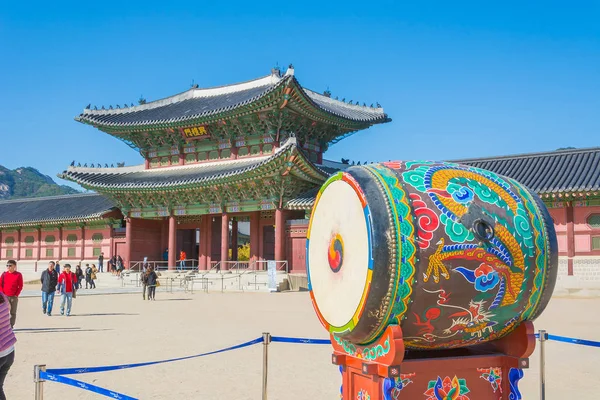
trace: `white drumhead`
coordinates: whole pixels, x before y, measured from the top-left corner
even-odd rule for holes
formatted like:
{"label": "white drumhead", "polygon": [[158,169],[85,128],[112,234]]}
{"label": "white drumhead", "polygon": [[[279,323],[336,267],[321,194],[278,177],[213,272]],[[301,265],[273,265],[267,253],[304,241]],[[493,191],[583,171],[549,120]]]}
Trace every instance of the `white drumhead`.
{"label": "white drumhead", "polygon": [[343,327],[349,324],[356,316],[358,310],[364,300],[364,293],[368,286],[370,247],[369,233],[363,203],[354,187],[344,180],[338,179],[328,184],[322,192],[313,211],[309,231],[308,256],[309,275],[314,303],[325,322],[333,327]]}

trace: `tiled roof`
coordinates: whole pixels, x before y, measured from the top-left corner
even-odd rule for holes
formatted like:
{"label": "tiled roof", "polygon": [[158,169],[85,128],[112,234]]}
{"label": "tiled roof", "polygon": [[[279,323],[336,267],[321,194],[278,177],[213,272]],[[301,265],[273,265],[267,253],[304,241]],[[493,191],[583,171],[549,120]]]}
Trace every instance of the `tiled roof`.
{"label": "tiled roof", "polygon": [[316,188],[301,194],[295,198],[290,200],[285,204],[284,208],[290,210],[308,210],[312,208],[318,192],[320,188]]}
{"label": "tiled roof", "polygon": [[19,225],[30,225],[38,223],[44,223],[78,221],[96,219],[100,218],[105,214],[116,209],[115,204],[109,199],[101,195],[95,194],[85,194],[65,195],[23,199],[0,201],[0,227]]}
{"label": "tiled roof", "polygon": [[205,89],[193,88],[185,92],[170,97],[136,106],[120,108],[103,109],[99,110],[87,108],[75,119],[81,122],[85,122],[94,125],[110,127],[123,127],[145,125],[153,125],[183,122],[228,112],[258,100],[284,85],[294,85],[318,108],[328,113],[351,121],[376,123],[390,120],[380,107],[375,108],[350,104],[330,98],[307,89],[302,88],[294,77],[293,68],[290,68],[284,76],[274,73],[267,76],[246,82],[231,85]]}
{"label": "tiled roof", "polygon": [[512,178],[528,187],[539,194],[546,194],[570,192],[594,192],[600,190],[600,148],[564,150],[498,157],[458,160],[452,161],[487,170]]}
{"label": "tiled roof", "polygon": [[[91,168],[71,167],[60,176],[64,178],[78,183],[85,187],[91,187],[101,189],[123,189],[127,190],[138,189],[165,188],[179,187],[194,184],[212,184],[216,181],[244,174],[269,163],[278,158],[286,155],[288,151],[297,149],[296,138],[290,138],[272,155],[253,158],[211,162],[163,168],[146,169],[142,166],[119,168]],[[320,179],[325,180],[328,174],[319,168],[313,165]]]}

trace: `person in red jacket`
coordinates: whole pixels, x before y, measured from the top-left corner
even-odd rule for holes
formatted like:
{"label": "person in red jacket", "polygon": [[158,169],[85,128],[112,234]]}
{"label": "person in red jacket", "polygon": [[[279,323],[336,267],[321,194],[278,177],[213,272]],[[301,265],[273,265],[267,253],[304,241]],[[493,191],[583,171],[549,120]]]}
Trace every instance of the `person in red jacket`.
{"label": "person in red jacket", "polygon": [[60,275],[58,279],[58,283],[57,290],[62,294],[60,310],[60,314],[64,316],[65,310],[65,300],[67,304],[66,316],[70,316],[72,303],[72,299],[76,289],[77,282],[77,278],[75,273],[71,272],[71,268],[70,264],[65,264],[63,267],[63,271]]}
{"label": "person in red jacket", "polygon": [[8,298],[10,306],[10,313],[11,317],[10,319],[11,327],[14,327],[16,320],[18,302],[18,298],[23,288],[23,278],[21,273],[16,270],[17,264],[15,260],[9,260],[7,263],[7,271],[0,276],[0,289]]}

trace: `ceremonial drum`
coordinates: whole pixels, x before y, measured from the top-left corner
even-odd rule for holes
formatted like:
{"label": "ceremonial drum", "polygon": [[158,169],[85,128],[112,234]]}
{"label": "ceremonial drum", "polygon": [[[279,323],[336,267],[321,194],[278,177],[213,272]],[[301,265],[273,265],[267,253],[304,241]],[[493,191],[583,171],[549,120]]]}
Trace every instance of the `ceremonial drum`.
{"label": "ceremonial drum", "polygon": [[307,252],[309,287],[314,307],[321,322],[338,340],[352,344],[369,344],[378,338],[389,325],[395,324],[401,327],[406,348],[431,349],[464,347],[499,338],[509,333],[522,321],[533,320],[542,312],[551,297],[557,274],[557,242],[552,220],[545,206],[536,194],[514,180],[480,169],[458,164],[416,161],[412,162],[393,162],[352,167],[329,178],[317,195],[308,229]]}

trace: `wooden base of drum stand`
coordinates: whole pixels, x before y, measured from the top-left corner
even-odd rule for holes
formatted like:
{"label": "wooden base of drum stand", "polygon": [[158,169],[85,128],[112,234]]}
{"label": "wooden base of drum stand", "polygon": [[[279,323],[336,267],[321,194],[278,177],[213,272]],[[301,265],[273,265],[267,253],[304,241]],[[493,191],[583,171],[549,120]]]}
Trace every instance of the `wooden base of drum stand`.
{"label": "wooden base of drum stand", "polygon": [[529,358],[535,347],[535,336],[532,322],[524,322],[508,336],[493,342],[467,348],[435,351],[405,351],[401,328],[397,326],[389,326],[381,337],[374,343],[369,346],[358,346],[331,335],[331,340],[334,350],[332,357],[333,364],[339,365],[342,376],[341,398],[345,400],[379,400],[414,399],[435,400],[439,399],[466,400],[517,400],[522,398],[518,389],[518,382],[523,376],[523,369],[529,366]]}

